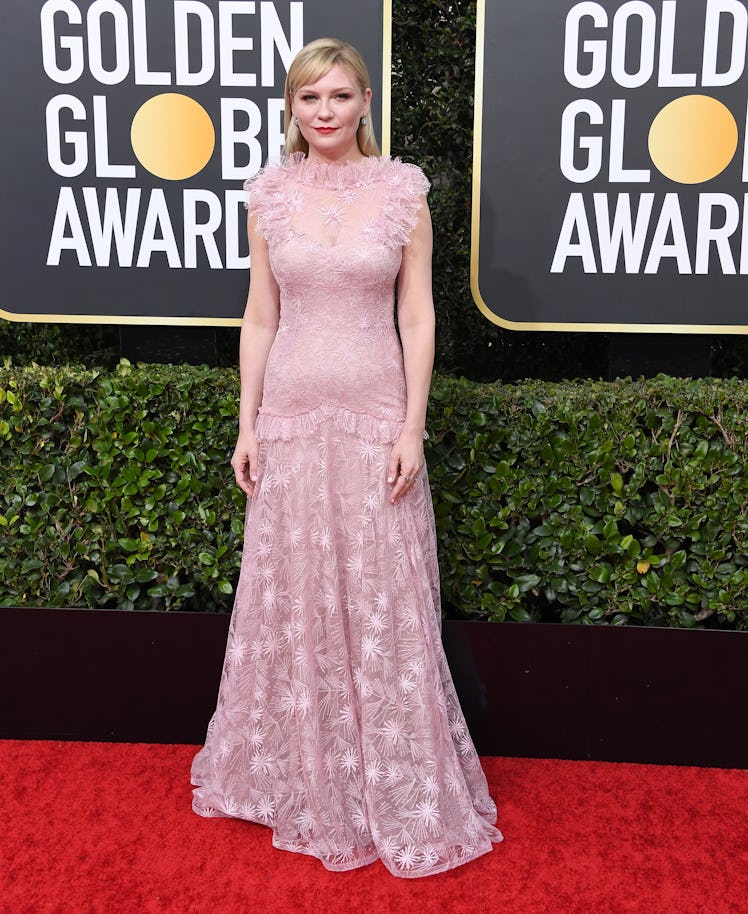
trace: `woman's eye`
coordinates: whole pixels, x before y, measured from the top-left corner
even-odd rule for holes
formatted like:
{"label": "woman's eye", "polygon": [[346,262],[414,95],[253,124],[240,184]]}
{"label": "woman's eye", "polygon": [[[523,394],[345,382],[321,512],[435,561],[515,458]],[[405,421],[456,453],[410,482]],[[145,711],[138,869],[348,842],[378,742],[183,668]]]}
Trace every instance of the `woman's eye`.
{"label": "woman's eye", "polygon": [[[304,102],[313,102],[317,100],[317,96],[313,94],[307,93],[300,96],[301,100]],[[338,93],[335,97],[341,100],[347,100],[351,98],[350,93]]]}

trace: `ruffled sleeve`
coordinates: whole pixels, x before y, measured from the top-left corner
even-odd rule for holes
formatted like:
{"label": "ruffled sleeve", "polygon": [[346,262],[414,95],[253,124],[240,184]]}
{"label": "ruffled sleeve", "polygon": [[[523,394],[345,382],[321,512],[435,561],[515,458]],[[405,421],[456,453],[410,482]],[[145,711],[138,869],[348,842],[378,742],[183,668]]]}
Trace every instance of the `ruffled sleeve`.
{"label": "ruffled sleeve", "polygon": [[245,205],[251,215],[255,217],[261,233],[266,240],[271,241],[284,231],[287,218],[286,183],[287,172],[281,165],[269,163],[255,175],[243,183],[248,195]]}
{"label": "ruffled sleeve", "polygon": [[421,169],[415,165],[394,159],[389,162],[388,187],[388,197],[385,209],[385,233],[391,244],[401,246],[409,244],[421,210],[426,204],[426,197],[430,188],[430,183]]}

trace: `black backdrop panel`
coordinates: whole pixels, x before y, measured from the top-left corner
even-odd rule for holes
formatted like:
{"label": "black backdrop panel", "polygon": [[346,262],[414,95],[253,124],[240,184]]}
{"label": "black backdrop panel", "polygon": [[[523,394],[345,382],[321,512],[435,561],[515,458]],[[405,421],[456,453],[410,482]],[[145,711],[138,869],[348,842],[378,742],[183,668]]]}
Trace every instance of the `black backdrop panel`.
{"label": "black backdrop panel", "polygon": [[[13,319],[216,324],[239,321],[246,298],[248,261],[242,183],[281,148],[283,89],[288,59],[305,41],[331,34],[353,42],[361,51],[372,73],[375,124],[389,123],[389,105],[381,106],[385,27],[382,0],[320,0],[181,4],[178,0],[47,0],[6,0],[0,40],[0,81],[5,129],[0,151],[2,280],[0,284],[0,316]],[[142,104],[160,99],[161,112],[145,122],[138,155],[131,140],[131,128]],[[180,119],[173,95],[184,96],[195,120],[187,122],[187,141],[177,142]],[[215,146],[203,168],[199,148],[212,126]],[[156,157],[158,175],[147,169],[155,160],[142,152],[144,143]],[[110,236],[106,220],[115,224],[115,238]]]}
{"label": "black backdrop panel", "polygon": [[745,293],[748,258],[746,123],[748,10],[741,0],[725,5],[702,0],[576,3],[567,0],[524,0],[520,3],[479,0],[472,283],[476,303],[490,320],[515,329],[641,331],[747,332],[748,300]]}

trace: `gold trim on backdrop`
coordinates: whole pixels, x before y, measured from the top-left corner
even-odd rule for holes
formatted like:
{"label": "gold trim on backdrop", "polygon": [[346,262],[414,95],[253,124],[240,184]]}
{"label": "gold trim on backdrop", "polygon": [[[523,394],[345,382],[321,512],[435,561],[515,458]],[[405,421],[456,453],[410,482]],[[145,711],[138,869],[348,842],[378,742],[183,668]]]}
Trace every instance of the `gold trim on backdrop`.
{"label": "gold trim on backdrop", "polygon": [[11,321],[20,322],[95,324],[132,324],[173,326],[177,325],[194,326],[241,326],[242,318],[218,318],[149,316],[117,315],[31,314],[23,314],[11,313],[0,308],[0,318]]}
{"label": "gold trim on backdrop", "polygon": [[381,148],[383,155],[389,155],[391,147],[391,82],[392,60],[392,0],[383,0],[383,30],[382,41],[383,51],[381,85],[381,115],[382,119]]}
{"label": "gold trim on backdrop", "polygon": [[483,87],[485,43],[485,10],[486,0],[477,0],[475,70],[472,199],[471,229],[470,285],[473,298],[477,307],[488,320],[497,325],[510,330],[558,331],[637,333],[704,334],[748,334],[748,325],[668,324],[651,324],[579,322],[518,322],[502,318],[490,309],[483,298],[479,286],[480,209],[481,199]]}
{"label": "gold trim on backdrop", "polygon": [[[176,317],[119,315],[29,314],[12,313],[0,308],[0,319],[16,322],[131,325],[196,326],[239,327],[242,323],[242,318]],[[382,0],[382,62],[381,85],[381,147],[383,155],[389,155],[391,146],[391,80],[392,58],[392,0]]]}

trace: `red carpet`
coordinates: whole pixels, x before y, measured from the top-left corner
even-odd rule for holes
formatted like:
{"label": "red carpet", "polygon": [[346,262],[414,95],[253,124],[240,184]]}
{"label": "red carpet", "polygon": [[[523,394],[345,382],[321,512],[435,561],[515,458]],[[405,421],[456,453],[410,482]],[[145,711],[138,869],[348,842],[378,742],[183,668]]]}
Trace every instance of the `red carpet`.
{"label": "red carpet", "polygon": [[479,860],[447,873],[416,880],[397,880],[379,863],[348,873],[328,873],[317,860],[273,849],[266,827],[234,820],[199,818],[190,809],[189,767],[196,746],[0,741],[0,786],[2,790],[4,829],[0,859],[0,910],[5,914],[244,914],[248,912],[286,912],[458,914],[496,912],[511,914],[746,914],[748,910],[748,772],[622,764],[494,758],[483,759],[491,790],[498,802],[505,841]]}

